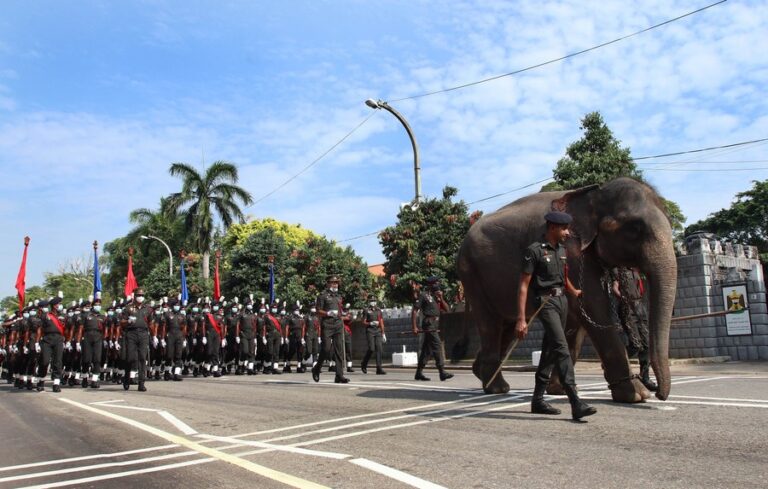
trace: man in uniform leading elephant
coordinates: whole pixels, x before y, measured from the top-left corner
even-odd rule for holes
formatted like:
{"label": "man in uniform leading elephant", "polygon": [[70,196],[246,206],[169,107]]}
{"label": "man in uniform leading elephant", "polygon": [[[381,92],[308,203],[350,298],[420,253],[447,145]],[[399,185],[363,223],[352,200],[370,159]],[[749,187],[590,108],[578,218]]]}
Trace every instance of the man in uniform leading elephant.
{"label": "man in uniform leading elephant", "polygon": [[556,415],[561,413],[543,399],[553,368],[556,368],[572,408],[572,418],[576,420],[595,414],[596,410],[579,399],[576,388],[573,364],[564,332],[568,311],[568,303],[565,292],[574,297],[581,297],[581,290],[576,289],[567,277],[566,262],[566,251],[563,244],[570,235],[569,226],[573,219],[568,213],[552,211],[546,214],[546,233],[541,242],[534,242],[524,251],[518,298],[518,314],[515,331],[519,339],[523,339],[527,333],[528,327],[525,316],[529,287],[535,297],[535,307],[540,308],[539,318],[544,328],[544,336],[541,349],[541,357],[535,376],[535,385],[531,405],[531,413]]}

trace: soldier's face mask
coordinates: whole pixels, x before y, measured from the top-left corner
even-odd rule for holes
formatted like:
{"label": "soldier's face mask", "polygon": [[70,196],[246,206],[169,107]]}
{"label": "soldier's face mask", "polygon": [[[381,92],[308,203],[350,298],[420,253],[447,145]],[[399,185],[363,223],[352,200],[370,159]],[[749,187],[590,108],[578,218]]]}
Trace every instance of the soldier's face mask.
{"label": "soldier's face mask", "polygon": [[176,312],[179,312],[180,310],[180,306],[173,306],[173,310]]}
{"label": "soldier's face mask", "polygon": [[334,285],[329,287],[329,290],[334,293],[338,292],[338,286],[336,285]]}
{"label": "soldier's face mask", "polygon": [[[67,314],[68,317],[72,317],[74,314],[74,312],[72,311],[68,311]],[[59,311],[62,309],[58,309]]]}
{"label": "soldier's face mask", "polygon": [[117,308],[119,309],[116,309],[115,313],[117,314],[121,314],[122,313],[122,309],[121,308]]}
{"label": "soldier's face mask", "polygon": [[114,315],[114,311],[111,310],[107,312],[107,315],[111,317]]}
{"label": "soldier's face mask", "polygon": [[82,309],[83,313],[89,313],[91,309],[89,308],[84,308]]}
{"label": "soldier's face mask", "polygon": [[48,313],[49,312],[49,308],[47,307],[43,307],[42,310],[44,313]]}
{"label": "soldier's face mask", "polygon": [[207,308],[203,308],[203,312],[206,313],[210,312],[211,311]]}
{"label": "soldier's face mask", "polygon": [[260,314],[264,314],[266,313],[266,309],[264,308],[260,308],[259,311]]}
{"label": "soldier's face mask", "polygon": [[219,306],[213,306],[213,311],[215,312],[219,310]]}
{"label": "soldier's face mask", "polygon": [[23,313],[23,317],[24,319],[28,319],[30,316],[30,314],[28,313]]}
{"label": "soldier's face mask", "polygon": [[61,304],[57,304],[56,306],[56,310],[58,311],[62,311],[63,309],[63,305]]}
{"label": "soldier's face mask", "polygon": [[253,306],[250,304],[249,303],[246,307],[247,311],[248,309],[249,311],[253,309]]}
{"label": "soldier's face mask", "polygon": [[278,309],[276,308],[272,308],[271,311],[273,314],[278,312]]}
{"label": "soldier's face mask", "polygon": [[314,308],[312,308],[309,310],[313,313],[316,313],[317,312],[316,308],[312,307]]}
{"label": "soldier's face mask", "polygon": [[238,308],[234,307],[233,306],[232,311],[233,314],[238,312]]}
{"label": "soldier's face mask", "polygon": [[199,312],[199,308],[197,307],[193,307],[192,310],[193,313],[197,313]]}
{"label": "soldier's face mask", "polygon": [[138,304],[142,304],[144,301],[144,296],[138,296],[136,297],[136,301]]}
{"label": "soldier's face mask", "polygon": [[102,308],[100,305],[97,305],[93,307],[93,310],[96,312],[101,312]]}
{"label": "soldier's face mask", "polygon": [[33,317],[37,315],[37,311],[35,310],[33,310],[29,312],[29,315]]}
{"label": "soldier's face mask", "polygon": [[182,310],[181,313],[181,315],[186,316],[187,312],[186,310]]}

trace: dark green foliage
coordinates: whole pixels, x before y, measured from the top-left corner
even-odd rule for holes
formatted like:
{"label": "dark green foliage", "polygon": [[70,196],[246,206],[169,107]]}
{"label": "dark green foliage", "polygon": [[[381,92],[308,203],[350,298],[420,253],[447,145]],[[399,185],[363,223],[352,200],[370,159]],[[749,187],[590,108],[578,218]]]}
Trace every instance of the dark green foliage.
{"label": "dark green foliage", "polygon": [[444,289],[448,289],[447,297],[451,298],[458,286],[458,277],[455,265],[456,255],[473,221],[479,218],[480,213],[476,213],[470,218],[467,205],[463,201],[455,202],[451,199],[459,193],[455,187],[445,186],[442,199],[425,199],[415,210],[410,206],[405,206],[398,215],[398,222],[393,226],[388,227],[378,235],[386,260],[384,268],[387,279],[386,295],[394,304],[404,304],[413,302],[414,285],[420,284],[428,277],[433,275],[441,278]]}
{"label": "dark green foliage", "polygon": [[763,181],[754,181],[751,189],[737,194],[734,202],[730,207],[711,214],[705,219],[696,222],[685,228],[685,235],[691,234],[696,231],[707,231],[741,244],[756,245],[761,253],[768,252],[768,180]]}
{"label": "dark green foliage", "polygon": [[[286,224],[265,219],[266,226],[253,226],[255,230],[246,239],[239,238],[239,243],[225,248],[223,257],[226,264],[222,288],[230,296],[237,296],[242,299],[252,292],[257,301],[262,297],[268,298],[269,272],[269,255],[274,257],[276,297],[293,305],[298,299],[303,305],[313,301],[324,288],[328,274],[338,274],[341,279],[340,290],[344,299],[355,307],[361,307],[364,303],[366,294],[372,290],[373,279],[365,264],[350,247],[342,248],[323,237],[311,234],[298,245],[289,245],[287,239],[296,238],[284,232]],[[235,242],[224,237],[224,242]]]}

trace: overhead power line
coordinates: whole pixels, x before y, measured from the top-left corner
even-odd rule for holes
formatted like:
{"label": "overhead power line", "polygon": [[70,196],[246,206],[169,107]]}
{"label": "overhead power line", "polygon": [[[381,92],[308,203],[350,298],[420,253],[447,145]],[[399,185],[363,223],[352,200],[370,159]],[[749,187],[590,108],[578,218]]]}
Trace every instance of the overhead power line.
{"label": "overhead power line", "polygon": [[676,156],[686,154],[696,153],[714,150],[734,147],[763,142],[768,141],[768,137],[760,139],[736,143],[692,150],[669,153],[657,155],[632,158],[635,161],[673,156]]}
{"label": "overhead power line", "polygon": [[688,172],[726,172],[745,171],[749,171],[768,170],[768,167],[758,167],[754,168],[731,168],[715,169],[709,168],[701,169],[679,168],[647,168],[643,171],[665,171]]}
{"label": "overhead power line", "polygon": [[314,160],[297,173],[293,175],[268,193],[258,199],[248,206],[246,208],[254,206],[272,195],[287,185],[292,181],[304,173],[321,160],[352,135],[355,132],[361,127],[372,117],[377,113],[373,111],[356,126],[339,140]]}
{"label": "overhead power line", "polygon": [[698,13],[723,3],[728,0],[722,0],[660,23],[618,38],[575,52],[565,55],[561,57],[510,72],[479,80],[456,86],[415,95],[392,100],[390,102],[397,102],[401,101],[421,98],[442,93],[458,90],[515,75],[538,68],[599,49],[661,27]]}

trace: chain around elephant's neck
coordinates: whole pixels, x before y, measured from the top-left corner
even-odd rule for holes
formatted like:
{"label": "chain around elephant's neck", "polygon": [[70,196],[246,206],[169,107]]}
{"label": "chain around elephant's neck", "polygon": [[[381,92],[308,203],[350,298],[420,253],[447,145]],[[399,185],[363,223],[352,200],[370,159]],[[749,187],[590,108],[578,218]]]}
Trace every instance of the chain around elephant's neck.
{"label": "chain around elephant's neck", "polygon": [[[598,329],[609,329],[618,328],[617,324],[602,325],[593,320],[584,307],[583,296],[578,297],[579,308],[582,315],[587,322],[591,326]],[[584,273],[584,258],[587,250],[581,252],[579,259],[579,289],[583,291]],[[598,262],[602,271],[601,282],[608,272],[608,270],[598,257]],[[610,301],[610,296],[608,296],[608,301],[611,307],[614,318],[617,314],[614,301]],[[610,288],[604,288],[607,292]],[[576,331],[572,330],[571,334]]]}

